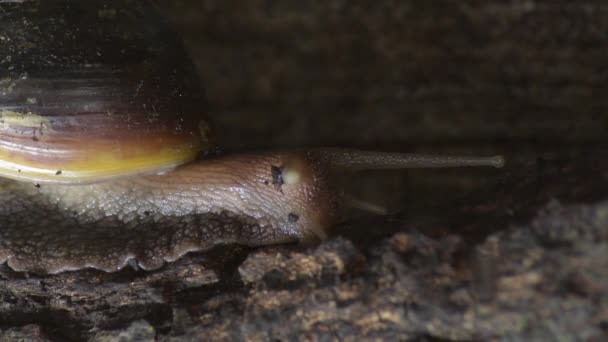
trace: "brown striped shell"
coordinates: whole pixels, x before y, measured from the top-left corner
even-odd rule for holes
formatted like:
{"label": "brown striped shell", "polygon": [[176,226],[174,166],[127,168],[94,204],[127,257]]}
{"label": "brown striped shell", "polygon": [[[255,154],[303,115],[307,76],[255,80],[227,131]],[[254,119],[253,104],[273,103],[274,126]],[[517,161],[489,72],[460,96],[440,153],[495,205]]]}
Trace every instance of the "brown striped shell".
{"label": "brown striped shell", "polygon": [[59,0],[0,3],[0,176],[39,182],[68,183],[92,182],[132,174],[158,172],[195,159],[198,153],[209,146],[207,125],[201,118],[203,107],[199,79],[184,46],[149,2],[121,0],[111,2]]}

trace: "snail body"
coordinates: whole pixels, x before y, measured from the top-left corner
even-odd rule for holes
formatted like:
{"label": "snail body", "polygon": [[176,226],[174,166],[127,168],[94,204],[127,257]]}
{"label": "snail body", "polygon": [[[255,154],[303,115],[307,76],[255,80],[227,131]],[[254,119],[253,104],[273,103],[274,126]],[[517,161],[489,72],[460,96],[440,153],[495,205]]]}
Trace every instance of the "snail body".
{"label": "snail body", "polygon": [[235,243],[253,246],[324,239],[328,228],[339,219],[338,213],[345,199],[332,181],[343,172],[361,169],[388,168],[467,166],[502,166],[502,158],[442,157],[356,151],[344,149],[316,149],[262,152],[201,159],[198,154],[213,145],[208,125],[201,120],[202,96],[194,68],[179,40],[147,2],[117,0],[111,3],[62,0],[0,4],[0,74],[0,177],[0,261],[6,261],[14,270],[53,273],[90,267],[108,271],[118,270],[134,259],[142,269],[154,269],[191,251],[203,250],[219,244]]}

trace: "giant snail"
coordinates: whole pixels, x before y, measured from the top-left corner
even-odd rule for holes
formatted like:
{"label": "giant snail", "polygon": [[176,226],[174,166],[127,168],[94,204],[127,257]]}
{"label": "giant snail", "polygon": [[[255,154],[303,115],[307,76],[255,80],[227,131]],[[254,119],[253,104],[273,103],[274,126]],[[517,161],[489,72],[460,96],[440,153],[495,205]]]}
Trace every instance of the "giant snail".
{"label": "giant snail", "polygon": [[213,148],[210,131],[201,115],[205,113],[197,74],[182,44],[156,9],[147,1],[116,0],[112,1],[46,0],[0,3],[0,177],[0,260],[16,270],[53,273],[90,267],[108,271],[118,270],[134,259],[142,269],[154,269],[191,251],[203,250],[219,244],[233,243],[254,246],[325,239],[328,228],[340,220],[338,210],[347,201],[331,179],[344,172],[356,170],[467,166],[502,166],[502,157],[470,157],[415,155],[326,148],[260,152],[200,158],[201,152]]}

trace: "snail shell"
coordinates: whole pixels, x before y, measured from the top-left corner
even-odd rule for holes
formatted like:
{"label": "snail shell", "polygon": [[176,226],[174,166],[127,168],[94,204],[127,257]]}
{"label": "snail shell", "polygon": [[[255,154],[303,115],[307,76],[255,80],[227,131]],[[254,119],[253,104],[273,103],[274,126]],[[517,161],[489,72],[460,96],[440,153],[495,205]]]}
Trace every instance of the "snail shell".
{"label": "snail shell", "polygon": [[149,3],[133,1],[92,2],[47,0],[21,3],[2,3],[0,9],[0,163],[0,175],[17,179],[56,183],[94,182],[125,175],[161,171],[195,159],[198,152],[209,147],[207,124],[201,120],[202,98],[196,71],[181,42]]}

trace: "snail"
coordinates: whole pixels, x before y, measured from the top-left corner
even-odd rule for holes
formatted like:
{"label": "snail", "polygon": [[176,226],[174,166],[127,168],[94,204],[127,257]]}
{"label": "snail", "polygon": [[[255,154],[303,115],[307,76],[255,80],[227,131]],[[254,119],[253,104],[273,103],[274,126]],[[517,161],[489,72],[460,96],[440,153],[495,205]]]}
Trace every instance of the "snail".
{"label": "snail", "polygon": [[344,172],[366,169],[467,166],[502,166],[503,157],[444,157],[323,148],[236,154],[202,159],[201,152],[213,149],[215,143],[208,124],[201,117],[203,105],[198,76],[182,43],[153,5],[145,1],[123,0],[109,1],[43,0],[0,4],[0,261],[19,271],[51,273],[88,268],[115,271],[134,261],[144,270],[153,270],[190,252],[204,250],[219,244],[235,243],[251,246],[313,241],[326,238],[328,228],[339,220],[338,210],[347,201],[333,180]]}

